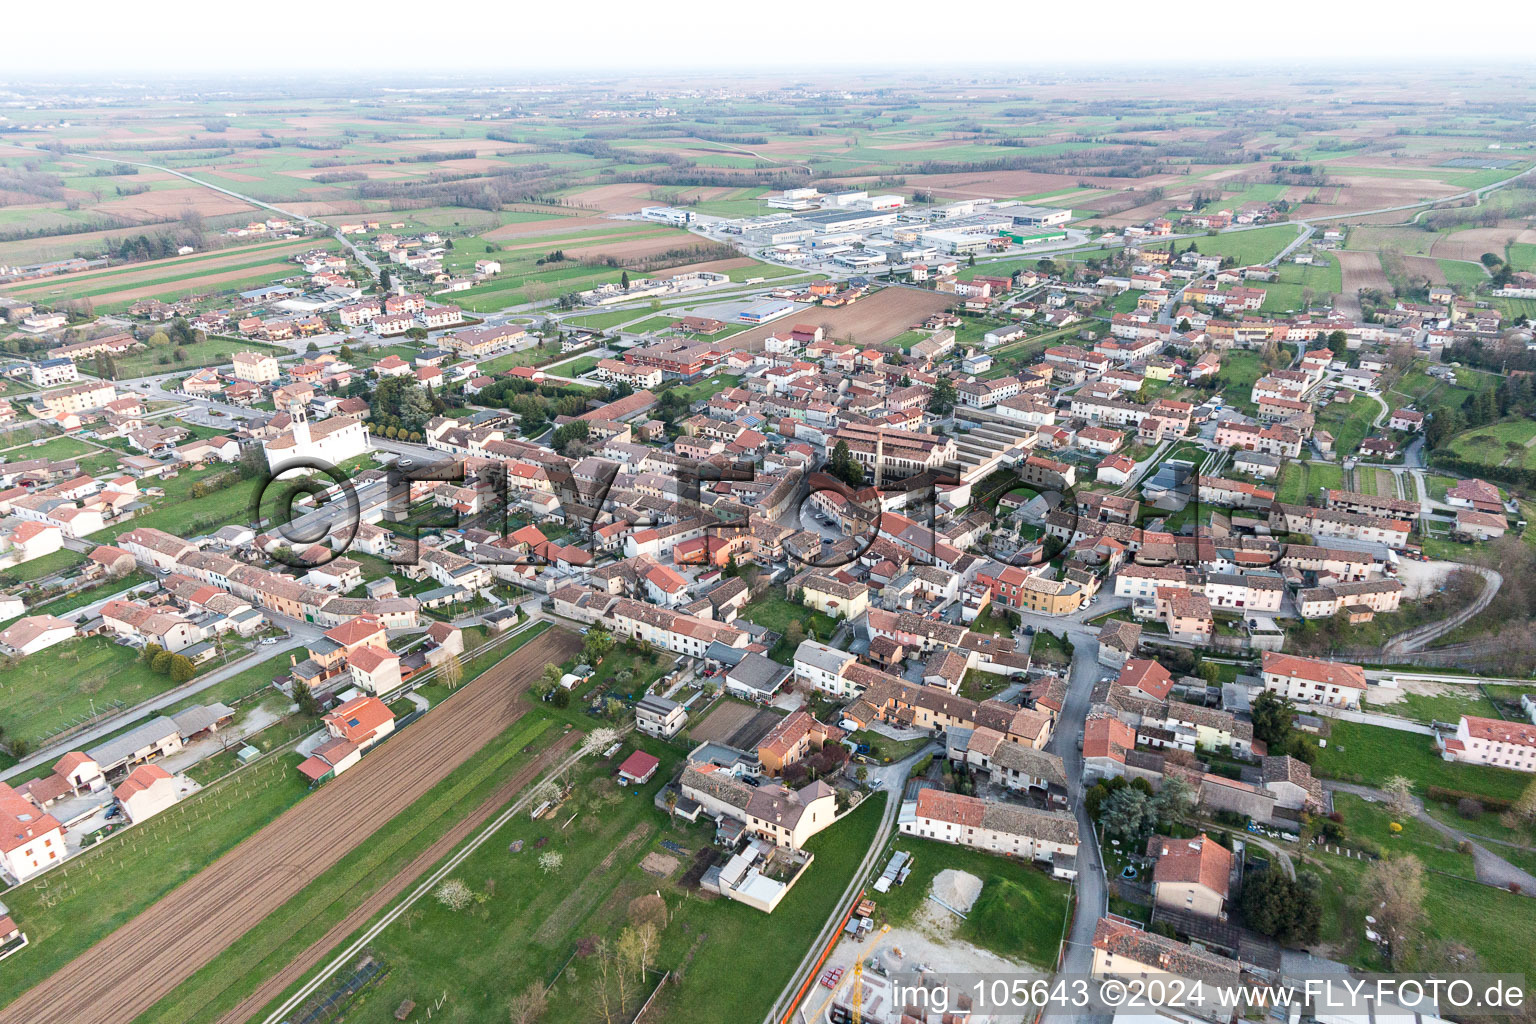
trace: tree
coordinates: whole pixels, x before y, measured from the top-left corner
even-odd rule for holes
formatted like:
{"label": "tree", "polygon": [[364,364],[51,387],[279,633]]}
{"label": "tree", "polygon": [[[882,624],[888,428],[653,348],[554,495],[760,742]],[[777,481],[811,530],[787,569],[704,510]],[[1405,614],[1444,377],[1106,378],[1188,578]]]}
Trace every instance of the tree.
{"label": "tree", "polygon": [[1423,903],[1425,894],[1422,863],[1415,857],[1411,855],[1374,861],[1368,866],[1361,888],[1364,912],[1376,918],[1374,929],[1387,941],[1389,964],[1395,968],[1402,966],[1419,938],[1424,916]]}
{"label": "tree", "polygon": [[1403,816],[1410,814],[1413,810],[1412,781],[1403,775],[1393,775],[1382,787],[1383,792],[1387,795],[1389,808],[1394,815]]}
{"label": "tree", "polygon": [[391,288],[392,282],[391,272],[387,267],[381,270],[379,277],[379,286],[382,291],[387,291]]}
{"label": "tree", "polygon": [[1254,930],[1289,946],[1303,945],[1316,941],[1321,920],[1322,908],[1318,879],[1314,876],[1304,873],[1292,881],[1278,865],[1271,865],[1244,882],[1238,903],[1245,923]]}
{"label": "tree", "polygon": [[293,685],[292,692],[293,700],[301,713],[311,717],[318,717],[323,710],[320,703],[306,683],[296,680]]}
{"label": "tree", "polygon": [[154,658],[165,650],[158,644],[154,643],[148,643],[142,650],[139,656],[139,660],[143,663],[153,665]]}
{"label": "tree", "polygon": [[457,688],[463,680],[463,664],[456,654],[451,654],[438,665],[437,672],[437,679],[451,691]]}
{"label": "tree", "polygon": [[794,619],[786,627],[784,636],[786,641],[791,645],[797,648],[806,638],[805,628],[798,619]]}
{"label": "tree", "polygon": [[608,726],[590,731],[581,744],[581,755],[586,756],[598,754],[609,747],[621,737],[618,731]]}
{"label": "tree", "polygon": [[563,865],[563,854],[553,850],[549,850],[540,855],[538,865],[542,873],[550,874],[559,872]]}
{"label": "tree", "polygon": [[441,904],[455,912],[462,911],[475,901],[475,895],[472,889],[461,880],[455,878],[446,880],[439,885],[434,894],[435,899]]}
{"label": "tree", "polygon": [[669,787],[666,791],[664,797],[664,801],[668,811],[669,818],[675,815],[675,809],[679,798],[678,791],[674,788]]}
{"label": "tree", "polygon": [[863,484],[865,475],[864,467],[854,458],[846,441],[839,440],[833,450],[828,467],[831,475],[851,486],[859,486]]}
{"label": "tree", "polygon": [[562,687],[557,687],[552,691],[551,702],[556,708],[564,709],[569,706],[571,699],[570,691]]}
{"label": "tree", "polygon": [[1536,822],[1536,780],[1532,780],[1525,788],[1503,817],[1507,827],[1528,826]]}
{"label": "tree", "polygon": [[627,271],[621,273],[620,285],[622,290],[626,292],[630,290],[630,280]]}
{"label": "tree", "polygon": [[957,392],[953,380],[946,374],[940,374],[933,389],[929,405],[929,411],[940,416],[946,415],[953,410],[957,397]]}
{"label": "tree", "polygon": [[178,684],[187,682],[194,677],[196,670],[194,664],[189,657],[182,654],[174,654],[171,659],[169,670],[172,681]]}
{"label": "tree", "polygon": [[1332,352],[1336,358],[1343,358],[1348,349],[1348,335],[1342,330],[1336,330],[1328,335],[1327,346]]}
{"label": "tree", "polygon": [[569,422],[557,428],[554,433],[552,440],[554,449],[564,454],[569,454],[567,450],[574,443],[587,440],[590,435],[590,425],[587,421],[578,419]]}
{"label": "tree", "polygon": [[[621,980],[626,971],[634,974],[636,982],[643,982],[644,975],[652,966],[657,945],[657,930],[650,922],[627,927],[621,932],[616,946]],[[621,1002],[623,988],[621,983]]]}
{"label": "tree", "polygon": [[1219,666],[1212,662],[1202,662],[1199,668],[1200,677],[1205,681],[1208,686],[1214,686],[1218,683],[1220,676],[1220,670]]}
{"label": "tree", "polygon": [[559,664],[553,663],[544,666],[537,688],[541,694],[549,691],[560,685],[564,674]]}
{"label": "tree", "polygon": [[1250,710],[1255,738],[1262,740],[1269,747],[1278,750],[1283,749],[1288,744],[1292,731],[1296,714],[1294,707],[1288,698],[1266,689],[1256,697]]}
{"label": "tree", "polygon": [[583,639],[583,654],[588,662],[595,665],[613,648],[616,642],[612,634],[605,628],[598,626],[593,626]]}
{"label": "tree", "polygon": [[540,981],[536,981],[515,996],[509,1006],[509,1024],[534,1024],[542,1018],[548,1007],[548,990]]}
{"label": "tree", "polygon": [[173,656],[170,652],[162,650],[150,661],[151,670],[157,674],[166,675],[170,670]]}
{"label": "tree", "polygon": [[1155,825],[1155,815],[1151,814],[1147,794],[1132,785],[1112,793],[1103,803],[1101,821],[1107,834],[1127,842],[1134,847],[1139,846],[1151,833]]}
{"label": "tree", "polygon": [[1196,794],[1191,786],[1181,777],[1169,774],[1165,776],[1160,787],[1150,803],[1155,821],[1175,821],[1196,804]]}
{"label": "tree", "polygon": [[170,346],[171,340],[168,334],[164,331],[154,331],[147,341],[148,348],[162,348]]}

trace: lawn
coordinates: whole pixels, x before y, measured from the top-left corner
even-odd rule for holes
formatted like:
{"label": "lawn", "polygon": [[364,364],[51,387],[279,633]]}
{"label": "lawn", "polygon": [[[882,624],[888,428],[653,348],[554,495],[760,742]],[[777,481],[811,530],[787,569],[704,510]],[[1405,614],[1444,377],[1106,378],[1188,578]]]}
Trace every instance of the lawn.
{"label": "lawn", "polygon": [[[1399,820],[1403,832],[1393,835],[1387,827],[1393,816],[1381,805],[1368,804],[1344,793],[1334,799],[1350,835],[1371,839],[1384,847],[1388,858],[1413,855],[1425,865],[1425,929],[1430,938],[1457,941],[1471,947],[1481,961],[1478,970],[1529,974],[1536,966],[1529,935],[1536,926],[1536,899],[1475,883],[1470,855],[1459,853],[1431,829],[1413,819]],[[1322,853],[1320,859],[1330,876],[1325,887],[1324,939],[1334,943],[1344,938],[1343,959],[1360,967],[1380,969],[1382,965],[1373,945],[1356,941],[1360,928],[1354,923],[1364,912],[1356,897],[1366,866],[1361,862]],[[1473,823],[1450,818],[1451,825],[1464,828]]]}
{"label": "lawn", "polygon": [[[142,570],[137,569],[120,579],[107,579],[65,596],[49,599],[43,594],[41,602],[28,606],[27,615],[49,614],[58,616],[101,600],[115,593],[150,582],[154,578]],[[11,620],[5,620],[0,627],[8,625]]]}
{"label": "lawn", "polygon": [[1265,298],[1261,310],[1264,314],[1297,311],[1304,307],[1305,291],[1310,290],[1313,302],[1327,302],[1330,297],[1342,291],[1342,272],[1335,259],[1328,266],[1285,263],[1277,267],[1277,280],[1269,282],[1262,282],[1259,286],[1265,290]]}
{"label": "lawn", "polygon": [[[514,724],[416,802],[378,828],[367,841],[248,932],[137,1020],[142,1024],[162,1021],[213,1020],[323,935],[359,903],[396,874],[461,819],[471,813],[506,780],[561,733],[553,718],[536,710]],[[417,935],[404,924],[382,938]],[[505,848],[490,843],[482,849],[506,859]],[[500,990],[487,980],[483,991],[500,994]],[[482,887],[481,876],[471,875],[472,885]],[[513,895],[518,890],[510,884],[502,892]],[[434,909],[448,915],[442,906],[432,903]],[[435,920],[428,932],[438,932]],[[463,969],[463,959],[451,966]]]}
{"label": "lawn", "polygon": [[690,402],[705,400],[727,389],[738,386],[742,380],[739,375],[717,374],[696,383],[687,385],[675,385],[674,390]]}
{"label": "lawn", "polygon": [[131,706],[174,687],[169,675],[158,675],[138,660],[138,651],[117,645],[105,637],[86,637],[67,641],[26,657],[0,681],[0,723],[9,742],[20,740],[35,749],[39,742],[96,712],[100,713],[113,705]]}
{"label": "lawn", "polygon": [[517,366],[530,366],[544,363],[559,357],[561,353],[561,345],[556,341],[515,352],[509,353],[477,363],[481,375],[494,376]]}
{"label": "lawn", "polygon": [[1316,418],[1316,426],[1333,434],[1335,441],[1335,451],[1341,456],[1352,456],[1358,452],[1360,444],[1369,432],[1371,423],[1380,411],[1380,407],[1376,400],[1368,396],[1357,394],[1347,405],[1340,403],[1330,403],[1319,409]]}
{"label": "lawn", "polygon": [[1421,796],[1425,787],[1435,786],[1513,800],[1530,780],[1529,775],[1511,770],[1443,761],[1429,737],[1376,726],[1333,719],[1327,746],[1321,749],[1314,769],[1318,775],[1378,786],[1393,775],[1403,775],[1413,780]]}
{"label": "lawn", "polygon": [[7,461],[12,462],[43,458],[59,461],[82,458],[86,456],[98,453],[101,449],[77,438],[65,436],[56,436],[46,440],[36,441],[13,447],[4,448],[0,453]]}
{"label": "lawn", "polygon": [[984,885],[969,914],[956,930],[956,937],[1009,959],[1048,969],[1054,967],[1071,904],[1070,887],[1029,864],[949,844],[902,835],[896,840],[893,850],[905,850],[913,856],[912,871],[906,882],[877,897],[877,913],[894,925],[908,925],[926,901],[935,875],[946,869],[965,871],[981,879]]}
{"label": "lawn", "polygon": [[755,599],[741,608],[739,617],[778,633],[784,637],[769,656],[787,664],[793,654],[793,649],[788,640],[789,627],[793,623],[801,628],[806,638],[826,641],[836,629],[836,620],[825,614],[787,599],[775,587],[762,597]]}
{"label": "lawn", "polygon": [[[254,479],[234,480],[237,469],[220,464],[201,471],[182,471],[175,478],[159,482],[165,492],[163,497],[152,499],[152,509],[126,521],[120,521],[95,535],[94,539],[108,543],[122,533],[142,527],[154,527],[179,537],[190,538],[232,523],[248,524],[252,521],[251,504],[257,493],[258,481]],[[231,484],[194,500],[190,495],[192,486],[202,480],[230,478]],[[267,491],[265,504],[270,512],[277,502],[278,487]]]}
{"label": "lawn", "polygon": [[1257,408],[1251,399],[1252,385],[1266,373],[1260,352],[1233,349],[1221,355],[1221,367],[1216,377],[1223,400],[1251,414]]}
{"label": "lawn", "polygon": [[0,570],[0,580],[16,583],[28,583],[61,572],[69,570],[83,563],[86,557],[84,553],[66,548],[62,548],[55,552]]}
{"label": "lawn", "polygon": [[8,1002],[41,981],[286,810],[308,792],[308,784],[287,759],[275,758],[188,798],[117,839],[79,856],[65,867],[6,893],[5,900],[13,917],[28,934],[31,944],[5,961],[7,981],[0,1003]]}
{"label": "lawn", "polygon": [[1536,425],[1536,421],[1521,419],[1510,419],[1470,429],[1452,439],[1450,447],[1457,457],[1490,466],[1506,465],[1536,469]]}

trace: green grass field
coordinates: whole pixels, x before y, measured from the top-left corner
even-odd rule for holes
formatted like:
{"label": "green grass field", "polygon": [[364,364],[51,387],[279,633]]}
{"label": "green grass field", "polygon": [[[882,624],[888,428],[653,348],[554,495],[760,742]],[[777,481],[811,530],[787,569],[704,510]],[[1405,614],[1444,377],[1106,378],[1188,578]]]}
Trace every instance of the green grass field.
{"label": "green grass field", "polygon": [[1261,312],[1272,313],[1298,311],[1303,308],[1305,293],[1310,290],[1312,301],[1320,303],[1329,301],[1329,297],[1342,292],[1342,273],[1337,261],[1333,259],[1328,266],[1300,265],[1287,262],[1277,268],[1277,281],[1261,282],[1258,286],[1266,290]]}
{"label": "green grass field", "polygon": [[1251,414],[1257,407],[1251,400],[1252,387],[1255,381],[1266,374],[1260,352],[1233,349],[1221,355],[1221,367],[1216,376],[1223,400],[1230,405],[1234,405]]}
{"label": "green grass field", "polygon": [[1317,411],[1316,426],[1333,434],[1335,441],[1334,450],[1341,458],[1356,454],[1361,443],[1370,431],[1370,424],[1380,411],[1380,405],[1372,397],[1357,394],[1347,406],[1341,403],[1331,403]]}
{"label": "green grass field", "polygon": [[288,350],[280,347],[238,339],[213,336],[204,341],[181,347],[187,357],[179,361],[175,357],[176,347],[167,347],[158,349],[148,348],[123,355],[115,360],[118,379],[165,373],[231,363],[235,353],[242,351],[269,352],[278,355],[286,355]]}
{"label": "green grass field", "polygon": [[1378,786],[1394,775],[1403,775],[1413,780],[1421,795],[1424,787],[1435,786],[1513,800],[1530,780],[1530,775],[1510,770],[1444,761],[1433,747],[1431,737],[1375,726],[1334,719],[1328,745],[1321,750],[1314,769],[1319,775]]}
{"label": "green grass field", "polygon": [[[202,497],[191,499],[191,487],[200,481],[224,477],[235,472],[231,466],[218,465],[202,471],[183,471],[176,478],[160,482],[165,491],[164,497],[153,499],[153,509],[125,522],[119,522],[92,536],[94,540],[105,543],[130,530],[142,527],[153,527],[181,537],[192,537],[234,523],[251,523],[251,504],[257,495],[259,482],[255,479],[240,480]],[[266,504],[276,504],[274,488],[267,492]]]}
{"label": "green grass field", "polygon": [[[1191,239],[1200,253],[1232,258],[1238,266],[1242,266],[1266,262],[1274,257],[1297,237],[1297,227],[1285,224],[1223,232]],[[1181,249],[1189,243],[1180,243]]]}
{"label": "green grass field", "polygon": [[0,572],[0,581],[9,581],[15,583],[28,583],[56,573],[67,571],[84,562],[86,554],[66,548],[62,548],[57,551],[7,568]]}
{"label": "green grass field", "polygon": [[1513,466],[1529,468],[1536,467],[1536,422],[1520,419],[1502,421],[1470,429],[1456,436],[1451,443],[1452,450],[1458,457],[1489,466]]}
{"label": "green grass field", "polygon": [[1509,243],[1506,252],[1507,263],[1516,270],[1529,272],[1536,271],[1536,243]]}
{"label": "green grass field", "polygon": [[72,639],[24,658],[0,681],[0,721],[8,738],[24,740],[31,746],[90,714],[93,706],[99,713],[115,700],[131,706],[176,686],[168,675],[157,675],[138,660],[138,652],[130,648],[118,646],[104,636]]}
{"label": "green grass field", "polygon": [[1439,259],[1437,263],[1448,284],[1462,292],[1470,293],[1488,281],[1488,275],[1479,264],[1457,260]]}
{"label": "green grass field", "polygon": [[958,925],[956,937],[1005,958],[1048,969],[1054,966],[1070,908],[1070,887],[1032,865],[941,842],[900,836],[893,845],[893,850],[905,850],[913,856],[912,873],[904,884],[877,898],[877,912],[894,925],[910,925],[918,909],[926,903],[935,875],[946,869],[965,871],[982,879],[983,887],[967,918]]}

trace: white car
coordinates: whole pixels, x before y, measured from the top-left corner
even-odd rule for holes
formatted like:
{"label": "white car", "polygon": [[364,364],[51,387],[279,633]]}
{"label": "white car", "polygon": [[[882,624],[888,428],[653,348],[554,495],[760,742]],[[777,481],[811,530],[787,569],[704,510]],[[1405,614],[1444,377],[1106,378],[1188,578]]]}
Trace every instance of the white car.
{"label": "white car", "polygon": [[279,639],[274,637],[260,638],[259,644],[264,646],[269,645],[274,645],[278,643]]}

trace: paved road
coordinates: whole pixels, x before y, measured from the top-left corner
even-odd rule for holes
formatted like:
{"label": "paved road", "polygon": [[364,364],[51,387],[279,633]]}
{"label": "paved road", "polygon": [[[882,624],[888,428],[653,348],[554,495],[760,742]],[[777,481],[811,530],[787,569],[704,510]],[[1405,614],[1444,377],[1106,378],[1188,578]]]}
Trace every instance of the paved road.
{"label": "paved road", "polygon": [[[173,689],[132,707],[71,737],[67,740],[34,753],[0,774],[0,780],[20,775],[42,765],[49,765],[70,751],[82,749],[130,724],[198,694],[255,665],[301,647],[322,632],[311,625],[302,635],[298,632],[275,645],[257,647],[252,654],[214,669],[184,685]],[[295,631],[300,624],[293,623],[288,627]]]}
{"label": "paved road", "polygon": [[[1095,628],[1072,622],[1066,628],[1074,650],[1063,709],[1047,749],[1062,757],[1068,782],[1068,794],[1078,821],[1079,843],[1077,858],[1076,905],[1060,969],[1064,973],[1087,975],[1092,973],[1092,940],[1098,921],[1107,911],[1107,884],[1098,839],[1084,802],[1083,761],[1080,738],[1096,680],[1107,671],[1097,663],[1098,647]],[[1081,1024],[1085,1020],[1098,1020],[1058,1009],[1045,1012],[1043,1019],[1051,1024]]]}
{"label": "paved road", "polygon": [[1484,577],[1485,585],[1479,597],[1469,606],[1443,620],[1409,630],[1390,639],[1383,647],[1384,655],[1399,656],[1421,650],[1435,640],[1450,633],[1474,616],[1480,614],[1491,602],[1502,586],[1503,578],[1501,574],[1490,568],[1462,563],[1455,563]]}
{"label": "paved road", "polygon": [[[788,983],[777,998],[764,1020],[764,1024],[776,1024],[782,1018],[795,994],[805,982],[822,950],[831,940],[850,904],[855,900],[885,849],[895,827],[901,804],[906,779],[913,764],[928,752],[937,748],[936,743],[925,746],[898,763],[872,770],[870,777],[872,792],[883,791],[888,795],[879,829],[856,873],[839,899]],[[797,1017],[804,1019],[803,1005]]]}

